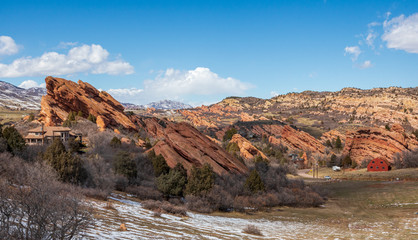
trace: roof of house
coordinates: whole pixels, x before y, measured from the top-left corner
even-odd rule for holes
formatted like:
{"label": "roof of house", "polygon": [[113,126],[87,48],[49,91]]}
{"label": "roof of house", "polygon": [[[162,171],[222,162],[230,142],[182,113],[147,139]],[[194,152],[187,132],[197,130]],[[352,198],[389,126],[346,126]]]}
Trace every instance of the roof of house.
{"label": "roof of house", "polygon": [[43,129],[43,133],[42,130],[42,126],[35,128],[28,131],[30,133],[38,133],[40,132],[44,134],[43,136],[37,135],[28,135],[24,138],[31,139],[37,139],[45,137],[48,137],[61,136],[61,132],[70,132],[71,130],[71,129],[67,127],[55,126],[44,126]]}
{"label": "roof of house", "polygon": [[[71,131],[71,129],[67,127],[57,126],[44,126],[43,129],[44,132],[51,131],[51,132],[54,131],[60,132]],[[32,129],[31,129],[27,132],[42,132],[42,126]]]}

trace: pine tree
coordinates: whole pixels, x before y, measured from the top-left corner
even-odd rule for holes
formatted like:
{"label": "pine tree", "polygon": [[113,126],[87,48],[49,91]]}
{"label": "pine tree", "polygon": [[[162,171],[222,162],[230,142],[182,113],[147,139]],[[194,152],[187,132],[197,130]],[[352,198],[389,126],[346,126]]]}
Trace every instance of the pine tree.
{"label": "pine tree", "polygon": [[116,137],[113,137],[110,143],[110,146],[114,148],[117,148],[121,146],[121,144],[122,144],[120,139],[115,136]]}
{"label": "pine tree", "polygon": [[148,156],[151,160],[154,170],[155,176],[157,177],[163,174],[167,174],[169,172],[170,168],[167,164],[165,159],[164,158],[161,154],[157,155],[156,156],[154,151],[151,151]]}
{"label": "pine tree", "polygon": [[7,142],[7,150],[12,153],[15,154],[22,151],[25,147],[25,141],[19,132],[12,126],[7,126],[9,127],[4,128],[2,132],[3,138],[5,138]]}
{"label": "pine tree", "polygon": [[215,179],[215,175],[211,166],[207,163],[205,163],[202,168],[197,168],[193,166],[188,182],[186,186],[186,193],[192,195],[206,195],[212,188],[214,184]]}
{"label": "pine tree", "polygon": [[254,193],[261,192],[265,191],[265,187],[264,184],[261,179],[257,170],[255,169],[253,170],[252,170],[246,181],[244,186],[248,189],[254,194]]}
{"label": "pine tree", "polygon": [[342,149],[342,144],[341,140],[339,136],[337,136],[337,138],[335,142],[335,148],[339,150]]}
{"label": "pine tree", "polygon": [[162,192],[165,196],[183,196],[183,192],[185,187],[187,183],[187,172],[184,168],[179,162],[173,169],[170,169],[169,173],[160,175],[156,180],[157,189]]}
{"label": "pine tree", "polygon": [[125,176],[131,183],[137,176],[137,167],[136,163],[130,156],[128,152],[123,151],[119,151],[116,156],[116,160],[114,164],[114,167],[115,173]]}

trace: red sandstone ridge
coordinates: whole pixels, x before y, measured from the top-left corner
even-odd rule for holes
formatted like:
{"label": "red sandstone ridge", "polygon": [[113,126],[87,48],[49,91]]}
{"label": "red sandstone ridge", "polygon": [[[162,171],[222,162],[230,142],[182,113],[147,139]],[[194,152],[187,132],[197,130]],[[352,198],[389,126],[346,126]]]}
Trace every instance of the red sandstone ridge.
{"label": "red sandstone ridge", "polygon": [[113,128],[121,126],[127,129],[137,129],[137,127],[124,113],[124,107],[109,94],[103,91],[99,91],[91,85],[80,80],[76,83],[65,79],[48,76],[45,80],[47,91],[47,95],[43,96],[41,102],[41,107],[40,118],[46,125],[51,126],[60,124],[67,118],[69,111],[82,112],[84,117],[88,117],[89,113],[93,115],[97,118],[97,123],[99,127],[104,128],[108,127]]}
{"label": "red sandstone ridge", "polygon": [[361,128],[347,133],[345,146],[343,151],[343,155],[349,154],[352,160],[360,163],[364,160],[368,160],[376,158],[380,158],[393,163],[393,155],[396,153],[407,150],[412,150],[418,147],[418,142],[413,135],[407,134],[400,125],[395,124],[392,128],[392,132],[382,128]]}
{"label": "red sandstone ridge", "polygon": [[184,122],[180,123],[175,123],[165,120],[153,118],[141,119],[137,118],[137,123],[145,129],[150,135],[158,140],[157,144],[153,148],[156,154],[162,154],[170,167],[174,167],[177,163],[181,163],[188,171],[193,166],[199,167],[206,163],[210,164],[215,172],[218,174],[235,173],[244,173],[248,171],[247,167],[237,159],[228,153],[217,144],[209,139],[192,126]]}
{"label": "red sandstone ridge", "polygon": [[[238,122],[231,127],[235,128],[243,137],[248,138],[267,136],[271,144],[276,145],[282,144],[290,149],[297,149],[305,151],[309,151],[313,153],[318,153],[323,154],[325,151],[325,146],[321,144],[321,142],[309,134],[303,131],[298,130],[279,121],[274,121],[271,120],[267,121],[241,122]],[[216,133],[218,139],[222,139],[223,136],[228,128],[225,129]]]}
{"label": "red sandstone ridge", "polygon": [[239,134],[234,134],[230,142],[231,143],[236,143],[238,146],[240,150],[240,156],[245,159],[248,160],[252,159],[256,156],[259,155],[264,159],[268,159],[263,152],[262,152],[252,145],[251,142],[246,139]]}

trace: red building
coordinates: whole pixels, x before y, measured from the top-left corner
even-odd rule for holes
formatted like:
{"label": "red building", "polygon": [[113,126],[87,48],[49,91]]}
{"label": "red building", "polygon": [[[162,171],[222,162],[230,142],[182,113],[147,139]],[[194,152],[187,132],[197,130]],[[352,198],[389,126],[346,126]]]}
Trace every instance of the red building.
{"label": "red building", "polygon": [[385,160],[379,159],[381,158],[374,158],[376,159],[371,160],[368,165],[367,167],[367,171],[387,171],[391,170],[390,164]]}

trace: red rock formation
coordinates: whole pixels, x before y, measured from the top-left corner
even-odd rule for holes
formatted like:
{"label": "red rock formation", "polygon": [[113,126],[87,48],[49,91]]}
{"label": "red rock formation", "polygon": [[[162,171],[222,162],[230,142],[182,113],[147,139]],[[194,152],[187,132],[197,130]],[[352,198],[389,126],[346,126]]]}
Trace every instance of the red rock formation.
{"label": "red rock formation", "polygon": [[260,151],[255,147],[251,144],[251,142],[246,139],[239,134],[234,134],[231,140],[230,139],[230,143],[236,143],[238,146],[240,150],[240,156],[245,159],[248,160],[250,160],[254,158],[255,156],[260,155],[262,158],[267,159],[268,159],[263,152]]}
{"label": "red rock formation", "polygon": [[340,139],[343,145],[345,142],[345,135],[336,130],[331,130],[327,132],[326,132],[322,135],[320,139],[321,143],[326,144],[326,143],[328,139],[331,143],[333,142],[338,138],[336,137],[340,137]]}
{"label": "red rock formation", "polygon": [[109,94],[103,91],[99,91],[91,85],[80,80],[76,83],[71,81],[60,78],[55,78],[50,76],[45,79],[47,91],[47,95],[43,96],[41,102],[41,107],[40,118],[46,125],[50,126],[60,124],[66,119],[70,111],[82,112],[84,117],[86,117],[90,114],[94,115],[97,119],[98,126],[102,128],[115,128],[121,126],[127,129],[137,129],[133,122],[124,114],[124,107]]}
{"label": "red rock formation", "polygon": [[206,163],[210,164],[213,168],[214,172],[218,174],[225,174],[229,172],[234,173],[244,173],[248,171],[246,166],[204,135],[187,123],[175,123],[165,120],[161,120],[154,118],[141,119],[137,118],[137,123],[141,126],[154,138],[158,140],[157,144],[153,148],[156,154],[162,154],[170,167],[174,167],[177,163],[181,163],[189,171],[193,165],[199,167]]}
{"label": "red rock formation", "polygon": [[412,150],[418,147],[418,142],[413,135],[406,134],[401,126],[394,126],[396,131],[389,131],[382,128],[361,128],[347,133],[345,146],[343,151],[343,155],[349,154],[352,160],[360,163],[364,160],[368,160],[376,158],[380,158],[393,163],[393,155],[396,153],[407,150]]}

